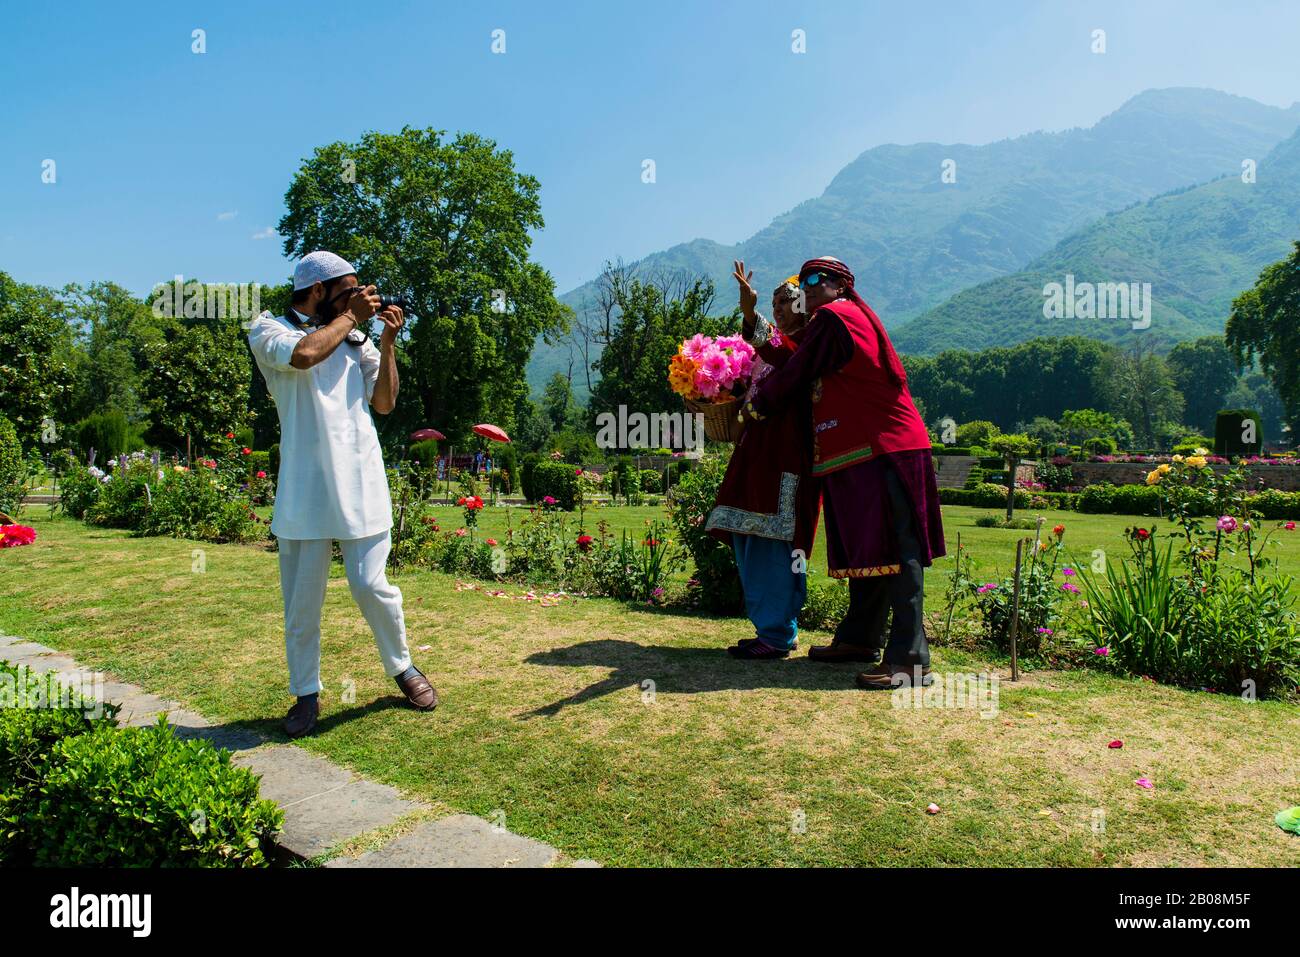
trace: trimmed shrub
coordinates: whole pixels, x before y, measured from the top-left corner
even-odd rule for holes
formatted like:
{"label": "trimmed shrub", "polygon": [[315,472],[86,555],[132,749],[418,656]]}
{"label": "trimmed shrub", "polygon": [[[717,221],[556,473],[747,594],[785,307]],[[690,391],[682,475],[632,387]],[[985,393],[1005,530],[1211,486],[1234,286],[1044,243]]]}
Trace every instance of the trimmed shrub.
{"label": "trimmed shrub", "polygon": [[1116,453],[1118,447],[1115,439],[1108,436],[1099,436],[1087,440],[1081,446],[1084,455],[1108,455]]}
{"label": "trimmed shrub", "polygon": [[23,829],[39,838],[33,851],[36,866],[79,867],[266,867],[273,837],[283,824],[283,814],[272,801],[258,798],[258,779],[251,771],[231,764],[229,752],[202,740],[181,741],[162,718],[157,726],[121,729],[103,728],[57,741],[47,759],[39,803],[23,816]]}
{"label": "trimmed shrub", "polygon": [[26,488],[27,466],[15,427],[5,416],[0,416],[0,511],[15,515],[18,511]]}
{"label": "trimmed shrub", "polygon": [[985,482],[986,474],[985,470],[978,465],[973,465],[968,473],[963,486],[964,490],[973,490],[981,484]]}
{"label": "trimmed shrub", "polygon": [[573,510],[576,504],[578,489],[578,479],[575,473],[575,466],[564,462],[539,461],[533,464],[529,481],[530,488],[526,490],[530,502],[542,502],[548,495],[556,500],[558,507],[568,510]]}
{"label": "trimmed shrub", "polygon": [[438,440],[430,439],[412,443],[408,448],[408,460],[412,462],[418,462],[423,469],[436,471],[438,454]]}
{"label": "trimmed shrub", "polygon": [[652,469],[642,469],[640,472],[640,486],[643,492],[654,493],[658,493],[662,492],[662,483],[661,476],[658,470]]}
{"label": "trimmed shrub", "polygon": [[130,429],[125,414],[116,410],[92,413],[74,427],[77,445],[83,455],[88,455],[93,448],[96,452],[96,462],[100,463],[133,450],[128,447]]}
{"label": "trimmed shrub", "polygon": [[1090,514],[1123,514],[1147,516],[1160,514],[1160,493],[1156,486],[1136,485],[1116,486],[1110,483],[1100,483],[1086,487],[1078,496],[1076,507],[1078,511]]}
{"label": "trimmed shrub", "polygon": [[532,492],[533,475],[537,464],[542,460],[540,454],[531,452],[524,455],[520,471],[520,478],[519,487],[526,500],[532,502],[536,500],[536,496]]}
{"label": "trimmed shrub", "polygon": [[278,473],[280,465],[280,447],[279,443],[274,443],[268,451],[269,474],[278,478]]}
{"label": "trimmed shrub", "polygon": [[[1214,448],[1215,454],[1228,457],[1235,456],[1258,455],[1262,451],[1263,445],[1262,421],[1259,413],[1247,409],[1221,410],[1216,416],[1215,425]],[[1253,422],[1254,442],[1250,443],[1243,440],[1243,433],[1247,430],[1247,420]]]}
{"label": "trimmed shrub", "polygon": [[102,725],[112,727],[119,709],[114,705],[98,706],[61,685],[53,673],[38,674],[0,660],[0,866],[29,866],[33,855],[29,842],[36,836],[23,833],[23,819],[36,808],[46,756],[61,739],[86,734]]}

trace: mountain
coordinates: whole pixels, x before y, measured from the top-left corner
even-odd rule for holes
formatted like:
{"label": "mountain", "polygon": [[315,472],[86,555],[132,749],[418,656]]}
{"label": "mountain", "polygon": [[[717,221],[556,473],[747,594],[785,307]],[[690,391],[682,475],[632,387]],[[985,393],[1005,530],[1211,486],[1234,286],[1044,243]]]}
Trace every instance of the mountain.
{"label": "mountain", "polygon": [[[1300,126],[1300,103],[1286,110],[1213,90],[1180,88],[1142,92],[1089,128],[1034,133],[981,146],[936,144],[886,145],[868,150],[838,173],[820,196],[802,203],[744,242],[729,246],[700,238],[641,259],[644,267],[681,269],[713,278],[718,290],[718,308],[727,310],[736,302],[731,260],[741,258],[754,268],[760,289],[772,285],[813,255],[838,255],[854,268],[860,289],[891,328],[934,307],[966,288],[1019,271],[1071,234],[1104,215],[1177,188],[1238,172],[1243,158],[1263,156]],[[528,379],[537,389],[554,372],[568,369],[568,349],[538,344],[530,364]],[[594,299],[589,282],[560,297],[577,310]],[[941,182],[944,161],[955,161],[955,183]]]}
{"label": "mountain", "polygon": [[[1300,132],[1287,139],[1257,163],[1256,182],[1246,183],[1239,172],[1190,189],[1181,189],[1105,217],[1064,240],[1020,272],[977,285],[895,329],[891,337],[900,352],[929,355],[954,346],[973,349],[1015,344],[1039,336],[1081,335],[1122,344],[1143,335],[1167,343],[1222,332],[1234,297],[1253,284],[1263,267],[1285,257],[1300,234]],[[1150,327],[1137,332],[1124,318],[1044,318],[1045,290],[1051,282],[1063,286],[1071,275],[1074,283],[1151,283]]]}

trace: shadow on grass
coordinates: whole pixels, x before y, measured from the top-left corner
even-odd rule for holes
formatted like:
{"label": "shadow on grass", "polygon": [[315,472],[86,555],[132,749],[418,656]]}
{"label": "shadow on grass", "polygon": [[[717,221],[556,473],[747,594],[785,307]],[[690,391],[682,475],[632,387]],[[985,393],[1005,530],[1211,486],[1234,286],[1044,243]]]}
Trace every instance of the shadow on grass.
{"label": "shadow on grass", "polygon": [[[351,707],[322,717],[308,737],[320,735],[334,728],[379,712],[391,709],[409,707],[406,698],[398,693],[376,699],[365,705]],[[261,737],[264,742],[281,743],[294,743],[295,739],[291,739],[283,731],[284,715],[279,715],[275,717],[239,722],[228,727],[250,730]]]}
{"label": "shadow on grass", "polygon": [[625,640],[599,639],[535,654],[524,660],[529,664],[557,667],[602,667],[615,669],[610,675],[574,694],[526,713],[521,719],[554,716],[568,706],[579,704],[634,686],[646,691],[645,681],[653,681],[654,692],[694,694],[707,692],[772,688],[863,693],[854,686],[854,674],[864,666],[851,664],[833,665],[812,661],[802,654],[786,659],[763,661],[743,661],[730,658],[723,647],[693,648],[643,644]]}

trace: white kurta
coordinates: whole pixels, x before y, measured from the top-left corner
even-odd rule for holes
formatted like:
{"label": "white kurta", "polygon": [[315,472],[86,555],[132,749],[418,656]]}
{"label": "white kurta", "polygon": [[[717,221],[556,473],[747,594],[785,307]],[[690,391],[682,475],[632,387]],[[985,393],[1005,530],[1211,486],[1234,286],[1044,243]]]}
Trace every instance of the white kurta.
{"label": "white kurta", "polygon": [[379,374],[380,352],[368,338],[359,347],[342,342],[327,359],[308,369],[295,369],[290,362],[296,343],[308,334],[284,318],[263,315],[252,322],[247,339],[278,412],[281,427],[280,460],[271,532],[283,539],[361,539],[389,530],[392,524],[390,495],[378,438],[368,405]]}

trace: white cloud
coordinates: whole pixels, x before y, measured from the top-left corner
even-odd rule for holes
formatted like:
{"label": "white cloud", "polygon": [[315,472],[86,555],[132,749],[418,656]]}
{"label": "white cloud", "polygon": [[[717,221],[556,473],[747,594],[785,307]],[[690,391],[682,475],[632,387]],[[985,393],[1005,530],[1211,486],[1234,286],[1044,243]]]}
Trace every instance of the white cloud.
{"label": "white cloud", "polygon": [[220,212],[216,217],[217,221],[228,221],[233,219],[238,215],[237,211]]}
{"label": "white cloud", "polygon": [[275,230],[271,227],[267,227],[253,234],[251,238],[254,240],[268,239],[274,237],[276,234]]}

